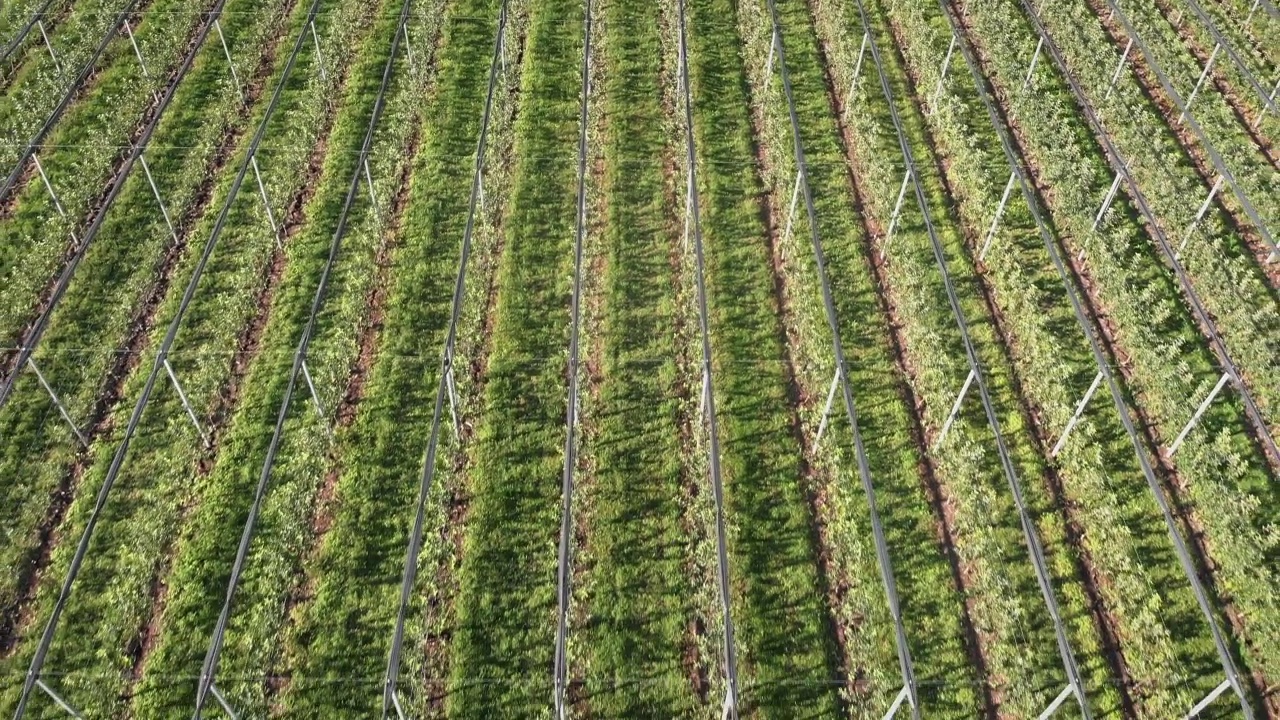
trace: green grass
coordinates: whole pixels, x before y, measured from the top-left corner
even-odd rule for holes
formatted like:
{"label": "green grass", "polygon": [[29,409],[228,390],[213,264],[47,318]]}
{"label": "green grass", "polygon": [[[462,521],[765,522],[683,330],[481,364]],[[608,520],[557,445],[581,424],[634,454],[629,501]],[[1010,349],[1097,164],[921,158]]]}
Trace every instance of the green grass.
{"label": "green grass", "polygon": [[597,16],[597,72],[603,75],[593,112],[604,128],[596,152],[604,162],[597,243],[602,271],[598,328],[588,327],[602,362],[592,399],[583,398],[585,472],[580,472],[576,504],[587,546],[575,557],[584,577],[574,585],[574,603],[584,616],[581,627],[571,626],[570,656],[586,677],[585,702],[591,717],[689,717],[699,705],[682,655],[696,611],[691,578],[686,575],[688,544],[682,519],[683,483],[676,359],[677,301],[672,253],[676,224],[667,200],[662,160],[672,149],[663,106],[664,50],[660,28],[664,7],[646,0],[604,2]]}

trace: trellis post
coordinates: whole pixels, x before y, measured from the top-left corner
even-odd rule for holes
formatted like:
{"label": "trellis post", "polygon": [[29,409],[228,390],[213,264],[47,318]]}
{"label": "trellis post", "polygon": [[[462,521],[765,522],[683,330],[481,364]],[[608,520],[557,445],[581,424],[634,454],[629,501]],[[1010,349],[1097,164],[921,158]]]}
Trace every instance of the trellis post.
{"label": "trellis post", "polygon": [[1217,42],[1201,73],[1192,91],[1184,105],[1183,111],[1179,114],[1178,124],[1185,122],[1186,117],[1190,110],[1191,106],[1202,87],[1221,49],[1222,45]]}
{"label": "trellis post", "polygon": [[1219,176],[1194,217],[1192,222],[1188,227],[1180,244],[1177,251],[1177,255],[1181,255],[1194,232],[1207,213],[1215,196],[1224,184],[1224,178]]}
{"label": "trellis post", "polygon": [[363,163],[363,167],[370,198],[371,204],[376,220],[381,223],[382,214],[377,199],[375,189],[371,173],[368,157],[366,156]]}
{"label": "trellis post", "polygon": [[[1042,36],[1038,42],[1035,49],[1022,85],[1019,92],[1024,92],[1029,88],[1032,77],[1041,53],[1044,41]],[[953,32],[953,43],[955,36]]]}
{"label": "trellis post", "polygon": [[138,159],[143,169],[145,175],[161,210],[164,219],[175,245],[179,242],[175,227],[172,222],[168,210],[158,190],[158,187],[150,170],[144,154],[138,153]]}
{"label": "trellis post", "polygon": [[54,203],[55,209],[61,218],[66,219],[67,216],[58,196],[53,188],[37,153],[33,152],[31,157],[46,189]]}
{"label": "trellis post", "polygon": [[955,401],[938,437],[933,446],[934,452],[940,447],[953,424],[959,412],[965,397],[976,377],[976,369],[971,369],[964,384]]}
{"label": "trellis post", "polygon": [[1050,453],[1050,457],[1056,457],[1065,445],[1069,435],[1076,425],[1081,417],[1084,410],[1095,393],[1104,378],[1104,372],[1100,371],[1096,374],[1092,383],[1084,396],[1077,406],[1073,415],[1070,419],[1057,442]]}
{"label": "trellis post", "polygon": [[37,21],[37,25],[41,33],[44,42],[54,64],[59,76],[63,75],[63,69],[60,61],[53,47],[47,34],[45,26],[42,19]]}
{"label": "trellis post", "polygon": [[1252,128],[1256,130],[1259,126],[1268,109],[1275,105],[1277,94],[1280,90],[1280,79],[1278,79],[1266,102],[1251,125]]}
{"label": "trellis post", "polygon": [[861,71],[870,37],[869,31],[864,31],[858,57],[850,84],[849,91],[846,97],[846,102],[844,110],[846,120],[852,104],[852,99],[860,78]]}
{"label": "trellis post", "polygon": [[1205,398],[1169,448],[1168,455],[1172,456],[1181,446],[1190,432],[1198,423],[1212,402],[1216,398],[1228,381],[1232,379],[1231,373],[1227,370],[1221,377],[1206,398]]}
{"label": "trellis post", "polygon": [[997,231],[1001,219],[1012,191],[1016,183],[1018,175],[1015,169],[1011,174],[1008,181],[997,209],[987,233],[979,253],[979,260],[984,260]]}
{"label": "trellis post", "polygon": [[801,177],[800,173],[797,169],[796,179],[790,203],[783,239],[784,246],[790,241],[793,229],[793,223],[800,192],[801,186],[800,187]]}
{"label": "trellis post", "polygon": [[184,390],[179,382],[173,369],[167,357],[162,360],[163,366],[167,373],[179,397],[181,404],[197,432],[201,437],[206,446],[210,444],[210,439],[200,424]]}
{"label": "trellis post", "polygon": [[278,248],[282,248],[282,242],[278,228],[261,173],[257,157],[255,152],[250,158],[251,163],[264,205],[269,223]]}
{"label": "trellis post", "polygon": [[[126,18],[123,23],[124,28],[137,58],[143,78],[149,83],[152,81],[151,75],[141,54],[129,21]],[[153,88],[152,91],[153,99],[158,103],[160,100],[159,91]]]}
{"label": "trellis post", "polygon": [[27,363],[42,387],[47,392],[59,413],[69,426],[82,446],[87,448],[89,443],[70,415],[66,407],[41,372],[32,357],[28,356]]}
{"label": "trellis post", "polygon": [[1131,52],[1134,42],[1133,38],[1129,38],[1122,54],[1110,79],[1107,91],[1104,96],[1104,100],[1109,99],[1115,87],[1130,52]]}
{"label": "trellis post", "polygon": [[904,178],[891,217],[891,221],[880,250],[882,259],[887,256],[888,245],[891,240],[900,216],[901,209],[905,198],[906,191],[912,175],[912,169],[909,167],[904,174]]}
{"label": "trellis post", "polygon": [[841,376],[841,368],[837,365],[833,378],[812,448],[812,452],[816,452],[828,423],[830,414],[834,401],[836,393]]}
{"label": "trellis post", "polygon": [[240,98],[242,104],[247,106],[247,98],[241,84],[220,23],[220,19],[215,18],[213,23],[226,58],[236,91]]}
{"label": "trellis post", "polygon": [[1091,230],[1097,231],[1105,215],[1110,208],[1118,192],[1122,179],[1122,174],[1118,172],[1115,177],[1101,205],[1093,223]]}
{"label": "trellis post", "polygon": [[330,440],[333,440],[333,429],[309,370],[306,359],[301,362],[301,370],[310,391],[315,409],[320,420]]}
{"label": "trellis post", "polygon": [[322,81],[327,80],[327,76],[320,39],[313,19],[309,23],[311,34],[315,45],[318,73]]}
{"label": "trellis post", "polygon": [[957,36],[953,32],[942,66],[940,76],[930,100],[930,106],[933,112],[937,112],[937,103],[943,90],[945,81],[947,77],[957,41]]}

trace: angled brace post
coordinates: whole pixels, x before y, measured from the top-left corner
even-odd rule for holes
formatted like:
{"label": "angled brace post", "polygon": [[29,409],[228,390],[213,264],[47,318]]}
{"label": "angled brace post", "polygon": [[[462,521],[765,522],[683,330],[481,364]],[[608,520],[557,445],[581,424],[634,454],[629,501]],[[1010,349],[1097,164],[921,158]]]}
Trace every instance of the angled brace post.
{"label": "angled brace post", "polygon": [[701,390],[699,396],[699,406],[698,415],[700,422],[706,419],[706,409],[707,401],[710,390],[707,368],[704,364],[701,385]]}
{"label": "angled brace post", "polygon": [[[152,80],[150,73],[142,56],[134,35],[129,21],[125,18],[123,25],[139,63],[142,76],[149,84]],[[160,98],[158,90],[152,89],[152,95],[154,100],[159,104]]]}
{"label": "angled brace post", "polygon": [[954,422],[962,405],[964,399],[976,376],[976,371],[971,369],[963,386],[955,401],[947,419],[933,447],[935,451],[940,447]]}
{"label": "angled brace post", "polygon": [[1104,378],[1103,372],[1099,370],[1088,390],[1076,408],[1074,413],[1067,424],[1060,437],[1053,448],[1050,454],[1051,457],[1056,457],[1065,445],[1069,435],[1076,425],[1082,415],[1084,410]]}
{"label": "angled brace post", "polygon": [[889,720],[895,716],[905,701],[906,702],[910,701],[910,686],[904,685],[898,694],[883,718],[883,720]]}
{"label": "angled brace post", "polygon": [[69,426],[82,446],[88,448],[87,440],[71,417],[67,409],[51,386],[40,371],[35,363],[33,357],[28,356],[27,363],[35,375],[38,381],[48,394],[62,417]]}
{"label": "angled brace post", "polygon": [[172,238],[175,245],[179,243],[179,239],[166,206],[161,196],[144,154],[139,153],[138,159],[159,206],[166,224],[170,232]]}
{"label": "angled brace post", "polygon": [[1205,709],[1227,690],[1231,688],[1231,681],[1229,678],[1223,680],[1218,686],[1193,707],[1184,720],[1191,720],[1198,717]]}
{"label": "angled brace post", "polygon": [[1210,405],[1226,384],[1232,377],[1231,372],[1224,372],[1217,383],[1200,405],[1169,448],[1168,455],[1172,456],[1181,446],[1190,432],[1197,424]]}
{"label": "angled brace post", "polygon": [[1110,79],[1107,91],[1104,96],[1105,101],[1111,96],[1133,46],[1134,40],[1130,37],[1122,54]]}
{"label": "angled brace post", "polygon": [[412,48],[412,42],[409,33],[407,22],[401,26],[405,44],[406,59],[411,70],[414,69],[416,64],[414,58]]}
{"label": "angled brace post", "polygon": [[721,720],[738,720],[738,709],[736,705],[732,691],[726,688],[726,694],[722,706]]}
{"label": "angled brace post", "polygon": [[279,231],[260,170],[257,158],[255,153],[250,159],[260,193],[277,248],[283,248]]}
{"label": "angled brace post", "polygon": [[42,19],[37,21],[37,24],[49,54],[60,77],[63,73],[63,69],[60,61],[48,37],[45,26]]}
{"label": "angled brace post", "polygon": [[1038,720],[1047,720],[1054,715],[1067,699],[1074,695],[1079,698],[1079,692],[1073,684],[1068,684],[1059,694],[1049,706],[1038,716]]}
{"label": "angled brace post", "polygon": [[44,692],[63,710],[68,714],[80,720],[83,720],[83,716],[72,706],[51,688],[41,679],[37,678],[35,681],[35,685]]}
{"label": "angled brace post", "polygon": [[453,368],[453,349],[451,346],[446,353],[445,372],[445,379],[449,401],[451,417],[456,439],[460,440],[460,425],[459,427],[457,408],[459,402],[457,398],[457,393]]}
{"label": "angled brace post", "polygon": [[395,691],[390,689],[390,684],[388,680],[387,685],[392,706],[396,714],[398,720],[408,720],[406,713],[404,711],[399,699],[398,695]]}
{"label": "angled brace post", "polygon": [[201,437],[205,445],[209,445],[210,439],[201,426],[187,397],[184,390],[180,384],[171,365],[166,357],[162,363],[178,394],[180,401],[190,420]]}
{"label": "angled brace post", "polygon": [[932,111],[936,113],[937,109],[937,103],[943,90],[945,81],[947,77],[957,41],[957,36],[953,33],[942,66],[940,76],[930,100],[929,104]]}
{"label": "angled brace post", "polygon": [[1259,8],[1262,0],[1254,0],[1246,17],[1244,24],[1246,28],[1250,26],[1254,15]]}
{"label": "angled brace post", "polygon": [[979,253],[979,260],[984,260],[986,255],[995,236],[1000,222],[1005,211],[1007,203],[1018,178],[1018,173],[1014,170],[1011,174],[997,209],[987,233]]}
{"label": "angled brace post", "polygon": [[881,251],[881,259],[886,258],[888,245],[892,238],[898,222],[905,197],[907,188],[911,178],[912,172],[912,168],[908,168],[904,174],[904,178],[891,217],[891,221],[882,244]]}
{"label": "angled brace post", "polygon": [[1122,179],[1122,173],[1117,173],[1101,205],[1093,223],[1091,230],[1096,232],[1098,229],[1105,215],[1110,208],[1119,190]]}
{"label": "angled brace post", "polygon": [[689,240],[692,218],[693,174],[692,168],[690,168],[686,175],[686,187],[684,221],[683,247],[686,252],[689,250]]}
{"label": "angled brace post", "polygon": [[[1025,93],[1028,88],[1040,57],[1044,42],[1043,36],[1038,41],[1035,49],[1022,85],[1019,91]],[[955,37],[953,32],[953,43]]]}
{"label": "angled brace post", "polygon": [[318,35],[314,20],[313,18],[309,23],[310,30],[312,35],[315,47],[318,73],[322,81],[328,80],[323,56],[322,47]]}
{"label": "angled brace post", "polygon": [[776,53],[778,34],[775,28],[771,33],[769,53],[764,76],[766,84],[772,76],[774,61]]}
{"label": "angled brace post", "polygon": [[790,203],[783,239],[783,245],[786,246],[790,241],[793,229],[793,223],[801,187],[801,176],[798,170],[796,174],[796,179]]}
{"label": "angled brace post", "polygon": [[312,378],[306,360],[303,360],[301,364],[302,373],[310,391],[315,409],[320,420],[330,440],[333,440],[333,430]]}
{"label": "angled brace post", "polygon": [[844,110],[844,115],[847,120],[849,110],[852,106],[852,99],[860,78],[862,68],[870,37],[868,31],[864,31],[857,61],[856,62],[848,93],[846,97],[846,104]]}
{"label": "angled brace post", "polygon": [[380,209],[377,199],[374,185],[371,173],[368,157],[366,156],[363,163],[366,181],[368,188],[371,205],[376,219],[381,222],[382,215]]}
{"label": "angled brace post", "polygon": [[54,190],[37,153],[33,152],[31,157],[46,189],[54,203],[56,211],[63,219],[68,218],[56,192]]}
{"label": "angled brace post", "polygon": [[234,62],[230,54],[228,45],[225,38],[219,19],[215,18],[213,23],[225,55],[237,94],[241,101],[242,105],[247,105],[247,99],[237,73]]}
{"label": "angled brace post", "polygon": [[1176,255],[1180,257],[1191,237],[1211,206],[1213,200],[1224,184],[1224,178],[1220,175],[1217,179],[1194,217],[1193,221],[1188,227],[1181,242],[1178,247]]}
{"label": "angled brace post", "polygon": [[220,691],[217,686],[211,683],[209,687],[209,690],[215,700],[230,717],[233,720],[239,720],[239,716],[234,709]]}
{"label": "angled brace post", "polygon": [[1184,123],[1192,105],[1198,93],[1201,89],[1222,47],[1220,43],[1214,45],[1215,46],[1186,102],[1177,122],[1180,125]]}
{"label": "angled brace post", "polygon": [[833,378],[812,448],[815,453],[826,429],[841,375],[841,368],[837,366]]}

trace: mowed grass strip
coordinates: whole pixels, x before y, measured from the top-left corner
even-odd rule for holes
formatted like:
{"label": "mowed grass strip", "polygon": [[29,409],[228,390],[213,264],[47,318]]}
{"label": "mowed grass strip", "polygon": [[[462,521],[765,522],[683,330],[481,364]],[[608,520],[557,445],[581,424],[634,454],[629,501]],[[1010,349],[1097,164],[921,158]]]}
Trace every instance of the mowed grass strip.
{"label": "mowed grass strip", "polygon": [[762,215],[763,187],[756,168],[741,38],[733,27],[734,3],[719,1],[692,3],[689,9],[690,80],[694,99],[694,126],[700,161],[701,206],[708,257],[707,279],[728,520],[731,527],[729,553],[733,619],[736,626],[744,713],[754,717],[830,717],[841,713],[841,663],[819,564],[814,522],[802,483],[802,451],[793,433],[785,364],[785,350],[778,303],[774,295],[768,232]]}
{"label": "mowed grass strip", "polygon": [[597,336],[600,358],[598,397],[585,406],[584,421],[594,428],[582,447],[592,469],[589,503],[583,503],[586,540],[584,580],[574,593],[585,610],[586,626],[576,640],[585,673],[586,702],[592,717],[688,717],[699,706],[682,654],[694,610],[695,592],[687,573],[688,541],[682,524],[684,495],[676,359],[676,280],[673,262],[672,209],[667,205],[663,161],[670,151],[663,97],[664,49],[660,32],[663,6],[650,0],[610,0],[600,4],[597,61],[605,78],[598,91],[603,161],[601,237],[602,296]]}

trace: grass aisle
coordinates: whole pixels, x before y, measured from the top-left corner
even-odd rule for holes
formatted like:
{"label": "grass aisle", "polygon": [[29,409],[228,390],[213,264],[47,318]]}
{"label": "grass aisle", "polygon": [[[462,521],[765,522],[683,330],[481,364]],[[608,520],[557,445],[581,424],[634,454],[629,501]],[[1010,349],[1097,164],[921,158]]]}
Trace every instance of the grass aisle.
{"label": "grass aisle", "polygon": [[467,484],[470,506],[458,578],[457,618],[452,641],[446,709],[451,717],[536,716],[550,711],[554,646],[555,573],[565,401],[565,369],[572,273],[578,120],[584,6],[576,0],[541,0],[531,5],[521,90],[522,104],[515,128],[515,166],[505,250],[498,268],[492,351]]}
{"label": "grass aisle", "polygon": [[602,227],[600,233],[601,304],[595,342],[599,356],[595,398],[585,406],[584,421],[594,427],[582,447],[594,471],[581,493],[587,548],[578,555],[584,577],[574,596],[585,609],[586,627],[580,635],[589,716],[604,718],[688,718],[699,706],[682,654],[694,613],[695,590],[687,573],[689,543],[682,523],[684,494],[676,359],[677,303],[673,261],[673,211],[668,205],[662,161],[670,152],[663,100],[665,48],[660,34],[663,6],[650,0],[610,0],[600,9],[598,59],[604,79],[597,98],[603,130]]}
{"label": "grass aisle", "polygon": [[792,430],[780,309],[775,298],[768,233],[761,210],[763,188],[755,163],[745,70],[740,52],[742,41],[733,26],[734,3],[720,0],[694,3],[689,8],[690,70],[694,104],[694,126],[701,167],[703,221],[708,251],[708,287],[730,541],[730,578],[738,642],[744,716],[753,717],[831,717],[841,713],[841,663],[823,581],[813,519],[802,485],[802,454]]}

